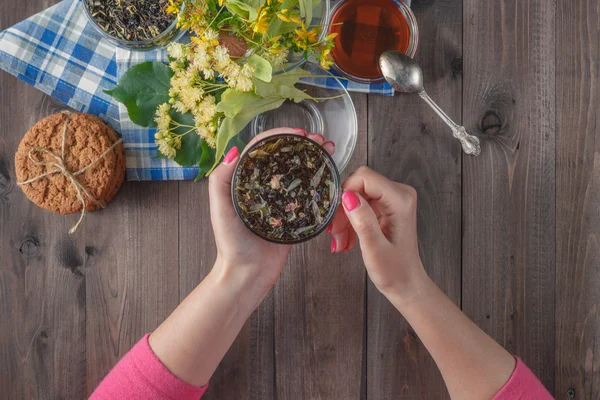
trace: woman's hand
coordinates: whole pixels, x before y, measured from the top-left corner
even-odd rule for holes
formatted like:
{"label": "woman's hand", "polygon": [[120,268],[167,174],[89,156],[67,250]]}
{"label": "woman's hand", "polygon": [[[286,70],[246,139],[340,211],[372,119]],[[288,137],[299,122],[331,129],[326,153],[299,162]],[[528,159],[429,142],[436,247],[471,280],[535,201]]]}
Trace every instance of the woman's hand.
{"label": "woman's hand", "polygon": [[[236,275],[245,281],[252,282],[253,288],[258,289],[260,294],[265,295],[277,280],[290,250],[291,246],[271,243],[259,238],[246,228],[235,212],[232,201],[231,184],[235,167],[240,157],[237,148],[233,148],[225,157],[222,164],[213,171],[209,178],[209,185],[211,217],[218,253],[216,267],[221,269],[224,274],[234,271]],[[255,142],[269,136],[277,134],[288,133],[307,136],[324,147],[332,155],[336,149],[332,142],[326,142],[323,136],[319,134],[312,134],[308,135],[305,131],[291,128],[279,128],[262,133],[252,140],[246,148],[250,148]]]}
{"label": "woman's hand", "polygon": [[352,249],[356,243],[356,236],[358,236],[365,264],[371,280],[385,296],[395,295],[407,299],[418,291],[420,280],[426,276],[419,256],[416,217],[417,197],[416,192],[412,187],[392,181],[366,167],[361,167],[343,184],[344,192],[342,198],[343,208],[340,208],[328,230],[333,235],[332,244],[332,252],[339,252]]}

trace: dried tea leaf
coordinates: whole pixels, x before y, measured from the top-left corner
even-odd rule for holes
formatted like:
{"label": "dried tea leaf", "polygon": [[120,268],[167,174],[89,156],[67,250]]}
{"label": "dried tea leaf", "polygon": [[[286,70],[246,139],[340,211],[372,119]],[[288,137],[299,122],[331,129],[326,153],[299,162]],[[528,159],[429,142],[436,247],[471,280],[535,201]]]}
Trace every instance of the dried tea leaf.
{"label": "dried tea leaf", "polygon": [[311,180],[310,185],[313,188],[317,187],[320,183],[322,179],[323,175],[324,172],[326,167],[326,163],[323,163],[323,164]]}

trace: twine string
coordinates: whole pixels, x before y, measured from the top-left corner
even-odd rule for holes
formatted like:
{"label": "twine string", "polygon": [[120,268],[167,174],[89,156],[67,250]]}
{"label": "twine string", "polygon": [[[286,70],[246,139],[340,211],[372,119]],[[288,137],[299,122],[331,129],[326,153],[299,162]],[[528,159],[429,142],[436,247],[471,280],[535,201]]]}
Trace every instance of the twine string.
{"label": "twine string", "polygon": [[[57,155],[48,149],[39,147],[34,147],[29,150],[28,157],[35,165],[48,167],[49,166],[56,168],[38,176],[22,182],[16,183],[20,186],[30,184],[57,173],[60,173],[68,179],[76,190],[78,199],[82,205],[82,210],[79,219],[69,232],[69,234],[74,234],[86,215],[86,197],[95,204],[102,208],[105,208],[105,203],[93,197],[82,183],[78,181],[77,176],[82,174],[90,168],[94,166],[110,153],[118,145],[123,141],[119,139],[95,160],[83,168],[75,172],[70,171],[66,166],[65,155],[65,150],[66,136],[69,123],[71,119],[71,112],[67,111],[63,111],[67,118],[62,131],[61,146],[61,156]],[[54,161],[43,161],[37,157],[40,152],[50,157]]]}

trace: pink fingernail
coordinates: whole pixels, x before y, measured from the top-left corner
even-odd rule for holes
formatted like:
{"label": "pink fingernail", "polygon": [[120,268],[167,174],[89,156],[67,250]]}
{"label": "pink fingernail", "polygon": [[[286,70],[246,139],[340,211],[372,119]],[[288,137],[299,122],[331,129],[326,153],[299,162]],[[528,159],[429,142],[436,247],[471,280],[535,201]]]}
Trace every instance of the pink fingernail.
{"label": "pink fingernail", "polygon": [[332,141],[327,141],[323,143],[323,147],[326,147],[324,146],[328,145],[332,146],[333,150],[335,150],[335,143]]}
{"label": "pink fingernail", "polygon": [[304,130],[300,128],[292,128],[295,130],[301,133],[305,136],[308,136],[308,133]]}
{"label": "pink fingernail", "polygon": [[360,200],[356,194],[354,192],[350,191],[345,191],[342,196],[342,202],[344,206],[347,211],[351,211],[358,207],[360,204]]}
{"label": "pink fingernail", "polygon": [[332,225],[330,224],[327,228],[326,232],[327,234],[331,234],[332,230]]}
{"label": "pink fingernail", "polygon": [[335,253],[337,245],[335,238],[332,238],[331,247],[331,253]]}
{"label": "pink fingernail", "polygon": [[324,142],[325,140],[325,139],[323,135],[319,133],[315,133],[314,135],[320,137]]}
{"label": "pink fingernail", "polygon": [[239,151],[237,147],[235,146],[230,149],[230,150],[226,155],[224,158],[223,163],[227,165],[232,163],[238,156],[239,155]]}

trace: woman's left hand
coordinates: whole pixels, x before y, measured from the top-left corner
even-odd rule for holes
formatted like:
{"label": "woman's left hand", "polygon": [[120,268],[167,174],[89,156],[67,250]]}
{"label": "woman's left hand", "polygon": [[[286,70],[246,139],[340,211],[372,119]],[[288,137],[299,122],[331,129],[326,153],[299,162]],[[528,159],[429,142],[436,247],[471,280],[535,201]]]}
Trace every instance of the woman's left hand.
{"label": "woman's left hand", "polygon": [[[281,245],[268,242],[258,237],[245,227],[235,211],[232,200],[231,182],[236,165],[240,157],[237,148],[233,148],[225,157],[222,164],[213,171],[209,178],[210,207],[211,217],[218,253],[216,267],[221,269],[221,273],[228,275],[231,273],[251,284],[260,296],[264,296],[276,282],[291,248],[289,245]],[[332,142],[326,142],[323,136],[319,134],[308,134],[304,131],[290,128],[278,128],[260,134],[249,143],[246,148],[250,148],[255,142],[268,136],[285,133],[289,134],[306,135],[311,139],[320,144],[332,155],[336,149]]]}

